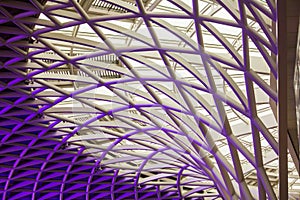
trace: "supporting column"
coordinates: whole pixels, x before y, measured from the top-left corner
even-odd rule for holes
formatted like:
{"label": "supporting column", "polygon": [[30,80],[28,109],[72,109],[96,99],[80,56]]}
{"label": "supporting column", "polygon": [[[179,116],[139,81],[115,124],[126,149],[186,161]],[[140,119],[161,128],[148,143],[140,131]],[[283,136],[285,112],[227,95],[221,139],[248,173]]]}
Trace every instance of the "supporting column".
{"label": "supporting column", "polygon": [[278,27],[277,31],[278,45],[278,55],[277,59],[278,73],[278,109],[279,143],[279,199],[282,200],[288,199],[288,184],[287,161],[287,43],[286,45],[287,39],[287,14],[286,10],[287,6],[286,0],[277,0],[278,18]]}

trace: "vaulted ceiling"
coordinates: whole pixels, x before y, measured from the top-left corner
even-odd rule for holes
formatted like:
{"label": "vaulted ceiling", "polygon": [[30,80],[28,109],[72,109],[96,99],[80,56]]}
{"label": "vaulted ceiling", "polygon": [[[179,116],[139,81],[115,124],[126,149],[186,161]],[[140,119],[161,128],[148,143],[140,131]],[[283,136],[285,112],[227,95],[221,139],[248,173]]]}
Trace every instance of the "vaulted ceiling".
{"label": "vaulted ceiling", "polygon": [[[223,0],[135,0],[73,0],[23,1],[0,1],[0,35],[1,41],[0,58],[1,62],[0,73],[0,143],[0,193],[3,199],[217,199],[265,199],[276,199],[278,195],[278,156],[279,152],[277,112],[278,97],[276,86],[278,78],[276,59],[278,52],[276,28],[277,16],[276,3],[272,0],[241,0],[237,1]],[[290,153],[288,159],[288,173],[289,199],[297,199],[300,191],[300,179]]]}

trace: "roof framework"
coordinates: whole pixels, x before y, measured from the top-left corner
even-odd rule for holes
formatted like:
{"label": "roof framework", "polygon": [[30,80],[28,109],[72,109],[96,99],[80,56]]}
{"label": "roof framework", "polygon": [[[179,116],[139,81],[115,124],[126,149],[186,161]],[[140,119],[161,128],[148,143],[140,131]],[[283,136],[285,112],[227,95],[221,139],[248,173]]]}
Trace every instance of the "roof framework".
{"label": "roof framework", "polygon": [[[81,199],[197,199],[201,198],[214,199],[276,199],[278,194],[278,125],[276,119],[277,92],[275,87],[277,78],[276,7],[273,0],[260,1],[248,0],[231,1],[209,0],[194,1],[166,0],[88,0],[84,1],[66,0],[55,0],[43,1],[33,0],[29,2],[17,1],[0,1],[1,25],[1,56],[3,78],[1,78],[1,159],[1,182],[3,199]],[[297,199],[300,189],[300,182],[293,161],[289,157],[289,199]]]}

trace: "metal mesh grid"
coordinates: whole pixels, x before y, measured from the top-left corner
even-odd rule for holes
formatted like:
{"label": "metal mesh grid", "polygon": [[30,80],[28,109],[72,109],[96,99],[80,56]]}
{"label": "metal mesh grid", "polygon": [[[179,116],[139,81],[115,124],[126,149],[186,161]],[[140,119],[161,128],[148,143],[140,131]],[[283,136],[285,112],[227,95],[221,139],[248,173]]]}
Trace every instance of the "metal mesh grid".
{"label": "metal mesh grid", "polygon": [[278,176],[276,168],[278,157],[277,125],[271,104],[277,102],[276,88],[270,83],[278,78],[275,59],[277,53],[276,38],[273,25],[276,20],[276,9],[273,1],[181,1],[177,0],[135,1],[79,1],[72,0],[40,2],[33,0],[29,2],[17,1],[0,1],[1,25],[1,96],[1,183],[3,199],[195,199],[207,198],[242,199],[263,198],[276,199]]}

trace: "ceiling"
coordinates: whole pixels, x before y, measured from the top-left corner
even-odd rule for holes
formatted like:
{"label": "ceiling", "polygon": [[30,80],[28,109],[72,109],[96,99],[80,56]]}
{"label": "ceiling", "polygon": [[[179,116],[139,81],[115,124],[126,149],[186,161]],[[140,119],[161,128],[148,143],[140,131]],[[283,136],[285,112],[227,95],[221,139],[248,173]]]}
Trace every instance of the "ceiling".
{"label": "ceiling", "polygon": [[[279,76],[276,64],[277,47],[276,30],[276,4],[271,0],[260,1],[178,0],[92,0],[81,1],[69,0],[27,1],[0,1],[1,37],[1,86],[0,135],[1,141],[0,170],[2,199],[200,199],[254,199],[276,199],[278,194],[278,125],[276,117],[277,92],[274,86]],[[290,154],[288,160],[288,171],[289,199],[297,199],[300,191],[300,180]]]}

